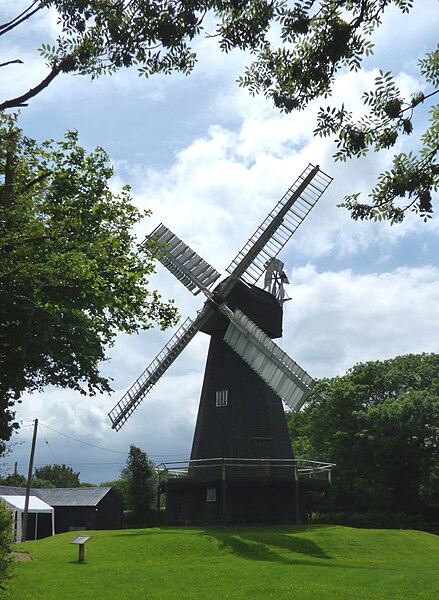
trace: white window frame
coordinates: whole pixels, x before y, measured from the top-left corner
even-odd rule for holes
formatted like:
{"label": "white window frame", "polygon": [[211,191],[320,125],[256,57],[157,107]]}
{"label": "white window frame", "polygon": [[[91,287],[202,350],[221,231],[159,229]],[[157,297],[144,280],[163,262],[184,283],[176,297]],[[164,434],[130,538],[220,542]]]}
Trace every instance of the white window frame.
{"label": "white window frame", "polygon": [[225,390],[217,390],[215,393],[215,403],[216,407],[224,407],[228,405],[228,391],[227,389]]}
{"label": "white window frame", "polygon": [[216,487],[208,487],[207,489],[206,498],[206,502],[216,502],[217,498],[216,495],[217,497],[216,491],[217,493]]}

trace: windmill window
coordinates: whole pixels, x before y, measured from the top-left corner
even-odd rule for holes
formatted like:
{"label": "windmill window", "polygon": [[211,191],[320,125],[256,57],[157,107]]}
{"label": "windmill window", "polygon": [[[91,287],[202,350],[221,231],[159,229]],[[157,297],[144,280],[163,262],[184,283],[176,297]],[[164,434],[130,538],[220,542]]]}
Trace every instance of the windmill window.
{"label": "windmill window", "polygon": [[224,407],[228,405],[228,390],[217,390],[216,393],[215,402],[216,400],[216,407]]}
{"label": "windmill window", "polygon": [[209,487],[208,489],[207,487],[207,492],[206,501],[209,502],[216,502],[216,487]]}

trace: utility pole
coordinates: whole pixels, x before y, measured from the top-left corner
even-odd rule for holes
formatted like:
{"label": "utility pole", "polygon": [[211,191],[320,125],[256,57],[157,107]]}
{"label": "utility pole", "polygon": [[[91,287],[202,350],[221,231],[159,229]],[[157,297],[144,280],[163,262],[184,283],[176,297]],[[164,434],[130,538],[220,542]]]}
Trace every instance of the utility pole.
{"label": "utility pole", "polygon": [[28,518],[29,499],[30,495],[31,483],[36,442],[37,431],[38,423],[38,419],[35,419],[31,450],[29,462],[29,466],[26,492],[23,519],[22,537],[21,540],[22,542],[26,541],[27,524]]}

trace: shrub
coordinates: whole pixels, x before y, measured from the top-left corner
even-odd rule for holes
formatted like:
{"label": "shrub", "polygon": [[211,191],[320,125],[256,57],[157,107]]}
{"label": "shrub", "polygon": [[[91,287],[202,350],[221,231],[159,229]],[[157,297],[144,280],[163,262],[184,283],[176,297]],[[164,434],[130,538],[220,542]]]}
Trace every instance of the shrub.
{"label": "shrub", "polygon": [[4,585],[11,575],[11,568],[12,558],[11,554],[12,540],[11,513],[0,501],[0,589],[5,589],[5,585]]}
{"label": "shrub", "polygon": [[144,513],[141,519],[139,519],[138,515],[132,511],[126,509],[123,514],[123,526],[126,528],[136,528],[155,527],[164,525],[164,511],[159,511],[151,509]]}
{"label": "shrub", "polygon": [[422,515],[408,515],[402,512],[388,511],[371,511],[362,513],[337,512],[329,513],[314,513],[310,519],[310,523],[317,524],[325,524],[340,525],[361,528],[390,529],[424,529],[424,520]]}

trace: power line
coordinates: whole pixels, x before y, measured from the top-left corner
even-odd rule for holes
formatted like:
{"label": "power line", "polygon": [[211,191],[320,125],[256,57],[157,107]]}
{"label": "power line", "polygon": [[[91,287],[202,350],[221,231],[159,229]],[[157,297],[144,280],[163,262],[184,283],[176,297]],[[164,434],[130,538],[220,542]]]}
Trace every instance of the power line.
{"label": "power line", "polygon": [[42,430],[41,433],[41,434],[43,437],[46,445],[53,457],[55,461],[55,464],[59,464],[59,462],[56,457],[52,449],[51,445],[49,445],[49,443],[44,434]]}
{"label": "power line", "polygon": [[[78,463],[70,463],[70,462],[65,465],[68,466],[72,467],[85,466],[103,466],[101,465],[109,466],[107,465],[114,466],[121,466],[125,464],[125,463],[102,462]],[[43,466],[50,466],[46,463],[36,463],[36,465]]]}
{"label": "power line", "polygon": [[106,448],[80,440],[69,435],[58,431],[42,423],[40,423],[40,425],[62,436],[70,439],[79,443],[92,447],[102,450],[120,454],[127,456],[129,454],[126,452]]}
{"label": "power line", "polygon": [[[39,421],[39,425],[45,428],[62,436],[82,444],[98,449],[128,456],[128,455],[130,453],[106,448],[80,440],[74,437],[54,429],[50,427]],[[152,454],[148,453],[148,457],[151,458],[159,457],[160,458],[180,458],[182,457],[187,458],[188,454],[187,453],[175,454],[170,454],[156,453]],[[30,427],[33,425],[30,423],[23,423],[23,427]],[[120,464],[118,463],[92,463],[95,464]],[[47,445],[48,443],[45,437],[46,443]]]}

